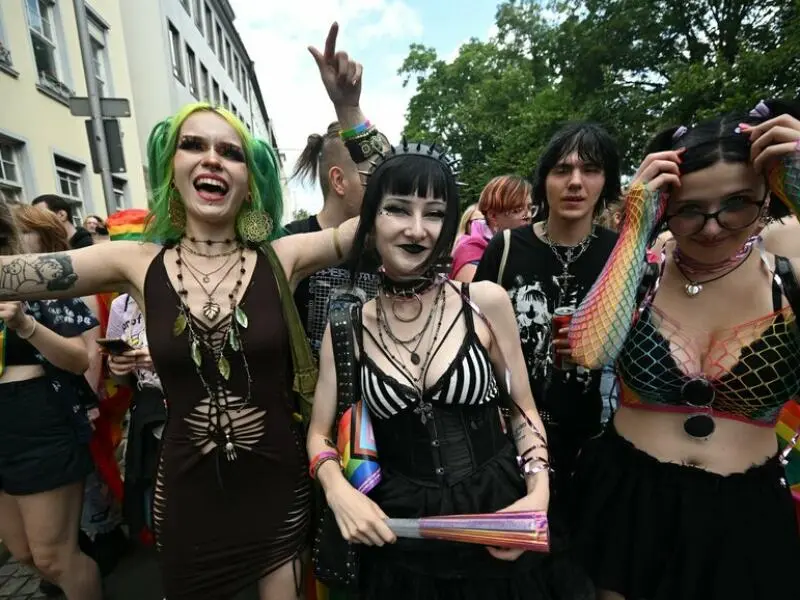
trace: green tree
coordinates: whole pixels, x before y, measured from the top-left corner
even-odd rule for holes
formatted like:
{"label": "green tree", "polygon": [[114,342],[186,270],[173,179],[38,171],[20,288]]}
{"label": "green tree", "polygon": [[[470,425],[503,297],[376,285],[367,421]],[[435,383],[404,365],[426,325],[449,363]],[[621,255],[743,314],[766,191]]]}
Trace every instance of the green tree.
{"label": "green tree", "polygon": [[309,212],[303,208],[298,208],[293,211],[292,220],[294,221],[303,220],[309,218],[310,216]]}
{"label": "green tree", "polygon": [[410,138],[441,141],[460,157],[465,203],[474,200],[490,177],[505,173],[529,175],[550,135],[567,120],[590,119],[602,123],[616,136],[629,171],[641,160],[645,140],[663,126],[694,122],[717,113],[753,106],[760,98],[796,96],[800,79],[800,0],[681,0],[612,0],[554,1],[545,10],[538,0],[508,0],[499,6],[496,15],[497,35],[485,43],[474,39],[463,45],[453,62],[445,62],[430,48],[414,44],[399,71],[407,84],[414,83],[418,88],[408,107],[405,134]]}

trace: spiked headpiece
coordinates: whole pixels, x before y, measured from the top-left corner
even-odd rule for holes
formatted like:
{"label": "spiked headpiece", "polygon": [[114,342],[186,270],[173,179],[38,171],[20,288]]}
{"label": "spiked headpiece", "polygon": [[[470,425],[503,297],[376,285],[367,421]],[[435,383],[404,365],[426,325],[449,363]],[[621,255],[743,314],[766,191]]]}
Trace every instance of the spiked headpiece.
{"label": "spiked headpiece", "polygon": [[[419,142],[410,142],[404,137],[399,145],[390,147],[387,151],[379,151],[371,156],[368,160],[370,167],[368,171],[359,171],[367,180],[380,168],[391,160],[402,156],[415,155],[429,158],[440,162],[453,177],[457,180],[457,170],[458,160],[449,156],[445,148],[439,148],[435,142],[430,145]],[[461,185],[458,181],[456,185]]]}

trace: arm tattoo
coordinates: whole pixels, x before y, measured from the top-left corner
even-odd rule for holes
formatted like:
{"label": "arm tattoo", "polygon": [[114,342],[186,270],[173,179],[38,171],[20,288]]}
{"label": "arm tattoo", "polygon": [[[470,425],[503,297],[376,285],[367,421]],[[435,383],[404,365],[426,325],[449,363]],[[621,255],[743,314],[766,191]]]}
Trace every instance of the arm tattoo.
{"label": "arm tattoo", "polygon": [[335,443],[330,439],[329,438],[325,438],[324,441],[327,446],[333,448],[333,449],[337,449],[337,447]]}
{"label": "arm tattoo", "polygon": [[526,433],[526,423],[521,423],[515,427],[513,432],[514,442],[518,442],[524,438]]}
{"label": "arm tattoo", "polygon": [[0,298],[13,298],[25,293],[41,291],[63,291],[68,290],[74,286],[78,278],[74,271],[71,257],[63,253],[58,254],[18,256],[7,262],[3,262],[0,271]]}

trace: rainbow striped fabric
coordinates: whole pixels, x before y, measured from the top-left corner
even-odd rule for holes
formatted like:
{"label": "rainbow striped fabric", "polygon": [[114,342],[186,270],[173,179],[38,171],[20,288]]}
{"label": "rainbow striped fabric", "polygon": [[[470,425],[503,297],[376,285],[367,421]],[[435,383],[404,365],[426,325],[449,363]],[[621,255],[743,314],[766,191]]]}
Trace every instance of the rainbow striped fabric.
{"label": "rainbow striped fabric", "polygon": [[148,214],[147,210],[133,208],[119,211],[108,217],[107,223],[109,234],[111,241],[126,240],[137,241],[141,241],[144,231],[146,218]]}
{"label": "rainbow striped fabric", "polygon": [[344,475],[354,488],[365,494],[372,490],[380,482],[381,473],[374,433],[368,410],[363,401],[359,401],[347,409],[340,419],[338,427],[337,444],[342,461]]}

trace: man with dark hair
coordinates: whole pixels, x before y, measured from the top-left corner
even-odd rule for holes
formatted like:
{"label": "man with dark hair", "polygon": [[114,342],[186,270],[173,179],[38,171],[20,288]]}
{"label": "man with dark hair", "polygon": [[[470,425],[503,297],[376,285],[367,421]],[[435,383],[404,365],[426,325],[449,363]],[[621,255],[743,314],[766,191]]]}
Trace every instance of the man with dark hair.
{"label": "man with dark hair", "polygon": [[602,401],[600,390],[601,371],[588,371],[571,363],[565,335],[553,330],[554,318],[567,320],[599,275],[616,242],[616,234],[594,224],[595,219],[608,203],[617,201],[621,191],[618,153],[615,142],[601,127],[590,123],[575,123],[562,128],[551,140],[541,157],[534,174],[534,205],[539,208],[536,222],[496,236],[490,243],[476,272],[475,281],[486,280],[496,281],[508,291],[515,310],[532,390],[547,432],[551,461],[555,472],[551,492],[557,514],[567,507],[567,484],[580,448],[601,429]]}
{"label": "man with dark hair", "polygon": [[45,194],[37,197],[32,201],[32,205],[44,208],[55,214],[65,230],[69,239],[69,244],[72,249],[80,248],[92,245],[93,241],[91,233],[82,227],[76,227],[73,222],[73,205],[68,201],[62,197],[54,194]]}
{"label": "man with dark hair", "polygon": [[[286,229],[291,233],[306,233],[339,226],[348,219],[359,215],[363,198],[364,188],[357,167],[340,137],[340,127],[338,122],[332,122],[324,135],[313,134],[308,137],[307,145],[295,166],[293,177],[303,180],[318,181],[323,194],[323,208],[318,214],[287,224]],[[294,296],[297,307],[314,355],[318,359],[322,338],[328,322],[330,300],[341,292],[350,291],[351,277],[348,264],[321,270],[298,283]],[[378,278],[374,270],[360,273],[357,279],[355,292],[363,302],[377,295]]]}

